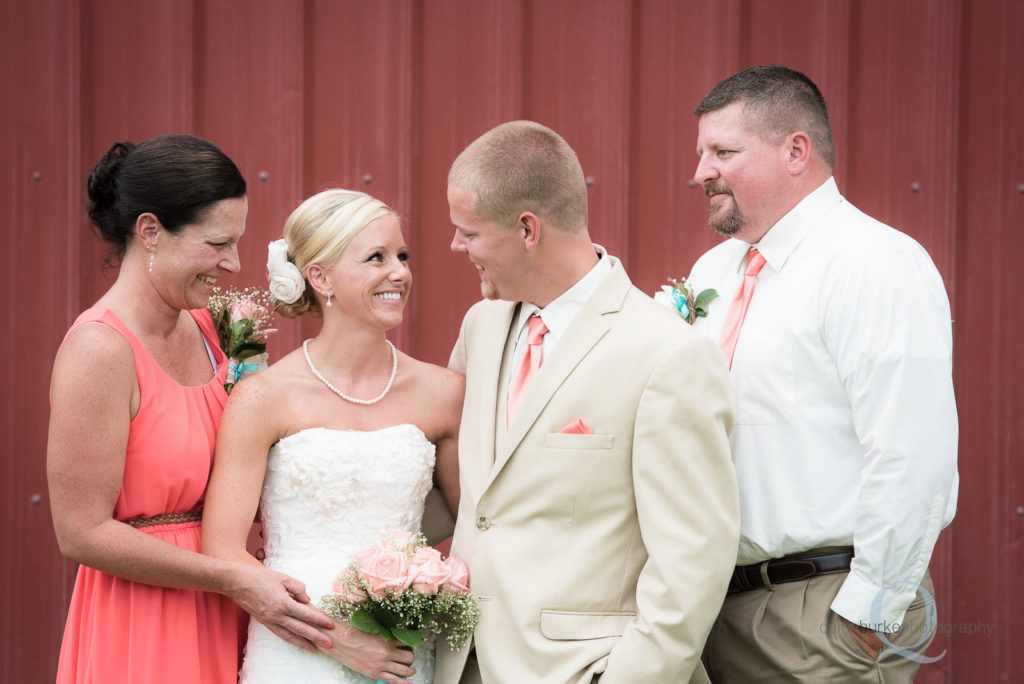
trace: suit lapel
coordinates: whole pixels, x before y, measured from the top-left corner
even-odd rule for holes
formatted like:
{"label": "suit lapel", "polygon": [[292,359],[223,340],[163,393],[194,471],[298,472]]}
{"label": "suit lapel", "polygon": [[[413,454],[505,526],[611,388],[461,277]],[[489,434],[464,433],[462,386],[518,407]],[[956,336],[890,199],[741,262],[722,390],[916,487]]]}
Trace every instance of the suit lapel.
{"label": "suit lapel", "polygon": [[605,256],[612,260],[612,270],[589,301],[583,306],[548,358],[544,360],[527,390],[512,422],[506,440],[498,441],[491,481],[498,474],[529,432],[560,386],[600,340],[610,329],[611,321],[608,315],[619,311],[631,284],[619,262],[613,257]]}
{"label": "suit lapel", "polygon": [[[519,309],[518,303],[497,309],[494,315],[483,322],[483,333],[478,343],[474,345],[474,350],[480,354],[482,361],[478,366],[480,395],[484,400],[478,408],[477,423],[479,427],[479,441],[480,472],[484,480],[481,484],[486,485],[495,460],[497,445],[505,442],[504,438],[496,433],[497,413],[505,405],[500,396],[500,381],[502,366],[511,335],[511,328]],[[514,349],[514,339],[511,344]]]}

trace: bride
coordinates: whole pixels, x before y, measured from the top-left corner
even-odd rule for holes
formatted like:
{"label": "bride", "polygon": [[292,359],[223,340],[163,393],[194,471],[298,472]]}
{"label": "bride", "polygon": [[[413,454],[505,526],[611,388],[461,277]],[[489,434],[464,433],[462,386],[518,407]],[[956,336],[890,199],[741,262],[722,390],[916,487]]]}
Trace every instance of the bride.
{"label": "bride", "polygon": [[[272,292],[282,303],[279,311],[290,318],[307,312],[320,313],[323,322],[320,333],[264,371],[235,386],[223,415],[203,519],[203,552],[216,556],[259,564],[244,548],[258,504],[264,527],[265,566],[303,580],[315,606],[356,551],[375,543],[390,528],[418,532],[425,498],[435,480],[453,515],[458,505],[457,440],[464,388],[462,375],[414,359],[396,350],[384,334],[401,323],[411,284],[408,255],[396,213],[381,202],[360,192],[336,189],[318,193],[296,208],[284,226],[284,239],[271,244],[268,265]],[[241,683],[306,681],[327,682],[432,682],[433,649],[425,641],[414,653],[397,643],[338,625],[329,644],[317,644],[320,653],[308,653],[279,639],[256,621],[250,623]]]}

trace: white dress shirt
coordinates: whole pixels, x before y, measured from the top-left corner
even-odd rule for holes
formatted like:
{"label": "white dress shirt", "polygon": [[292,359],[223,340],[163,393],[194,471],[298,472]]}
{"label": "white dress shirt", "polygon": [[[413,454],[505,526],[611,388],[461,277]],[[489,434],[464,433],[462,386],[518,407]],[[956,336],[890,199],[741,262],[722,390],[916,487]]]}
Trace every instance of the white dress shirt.
{"label": "white dress shirt", "polygon": [[[856,549],[851,571],[831,606],[835,612],[854,622],[894,631],[914,597],[941,529],[951,522],[956,508],[958,427],[952,380],[952,342],[950,308],[942,279],[925,250],[915,240],[863,214],[843,198],[831,177],[771,228],[756,247],[766,259],[739,337],[731,371],[738,404],[738,421],[730,438],[740,490],[741,530],[739,566],[822,547],[852,545]],[[712,287],[720,293],[696,328],[718,341],[729,306],[741,283],[750,244],[732,238],[708,251],[695,265],[689,277],[696,291]]]}
{"label": "white dress shirt", "polygon": [[531,303],[523,302],[517,321],[518,336],[513,356],[513,369],[517,368],[527,348],[528,324],[529,318],[536,312],[550,331],[544,336],[542,350],[542,360],[549,357],[557,342],[569,327],[580,310],[596,291],[604,279],[611,271],[611,260],[604,257],[606,253],[603,247],[595,245],[599,258],[598,263],[570,288],[542,309]]}

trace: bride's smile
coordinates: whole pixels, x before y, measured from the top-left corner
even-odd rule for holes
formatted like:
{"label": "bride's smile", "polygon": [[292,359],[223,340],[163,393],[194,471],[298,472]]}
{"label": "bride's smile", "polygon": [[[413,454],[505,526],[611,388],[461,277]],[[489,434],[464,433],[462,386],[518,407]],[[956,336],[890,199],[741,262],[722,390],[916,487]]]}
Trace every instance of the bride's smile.
{"label": "bride's smile", "polygon": [[[409,255],[398,220],[391,216],[384,216],[373,221],[355,236],[342,252],[338,260],[325,274],[338,312],[353,318],[368,318],[387,330],[402,324],[404,308],[412,282],[412,275],[408,265]],[[325,310],[325,316],[331,315]]]}

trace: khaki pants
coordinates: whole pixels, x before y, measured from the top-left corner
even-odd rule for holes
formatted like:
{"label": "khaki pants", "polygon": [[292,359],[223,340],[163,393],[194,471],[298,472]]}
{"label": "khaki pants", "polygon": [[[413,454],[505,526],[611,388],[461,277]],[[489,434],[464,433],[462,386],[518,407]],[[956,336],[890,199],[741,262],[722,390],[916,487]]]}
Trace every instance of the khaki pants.
{"label": "khaki pants", "polygon": [[460,684],[482,684],[482,679],[477,659],[475,648],[472,648],[469,654],[460,679]]}
{"label": "khaki pants", "polygon": [[[848,573],[817,576],[808,580],[774,585],[774,590],[758,589],[732,594],[727,597],[705,647],[703,659],[713,684],[847,683],[896,684],[912,682],[921,662],[895,652],[884,641],[879,661],[872,660],[854,639],[847,626],[829,607]],[[898,632],[884,635],[891,644],[923,655],[935,634],[926,627],[926,611],[935,594],[930,576],[927,572],[920,585],[929,595],[919,594],[908,610]]]}

